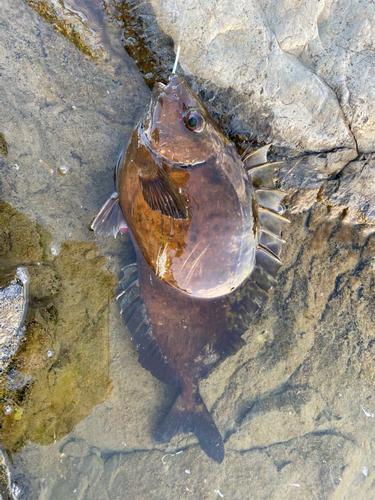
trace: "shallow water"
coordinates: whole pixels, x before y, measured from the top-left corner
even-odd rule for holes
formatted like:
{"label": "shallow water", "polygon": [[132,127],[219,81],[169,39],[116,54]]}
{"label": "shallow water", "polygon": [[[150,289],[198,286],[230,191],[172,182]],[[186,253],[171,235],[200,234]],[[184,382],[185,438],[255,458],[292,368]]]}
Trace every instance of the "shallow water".
{"label": "shallow water", "polygon": [[113,188],[113,166],[150,94],[139,71],[121,46],[121,23],[105,24],[101,7],[93,11],[77,0],[72,6],[86,14],[92,28],[98,32],[107,53],[91,59],[21,0],[11,3],[0,2],[1,131],[8,145],[0,150],[0,270],[27,264],[31,277],[26,339],[12,367],[29,374],[34,381],[12,392],[1,377],[0,398],[14,410],[0,417],[0,442],[12,459],[10,468],[21,499],[169,499],[182,498],[279,499],[304,498],[332,499],[373,498],[375,464],[373,459],[375,402],[373,392],[375,349],[373,341],[375,267],[374,263],[375,237],[363,235],[360,227],[345,225],[339,220],[328,220],[326,209],[317,203],[310,212],[290,216],[292,224],[285,234],[284,265],[265,309],[255,316],[245,337],[248,345],[221,365],[201,385],[201,392],[226,442],[226,459],[220,466],[204,455],[194,436],[177,436],[170,445],[153,445],[152,433],[176,398],[176,391],[158,381],[138,364],[136,351],[113,300],[113,289],[119,269],[135,259],[127,234],[115,240],[95,239],[87,227]]}

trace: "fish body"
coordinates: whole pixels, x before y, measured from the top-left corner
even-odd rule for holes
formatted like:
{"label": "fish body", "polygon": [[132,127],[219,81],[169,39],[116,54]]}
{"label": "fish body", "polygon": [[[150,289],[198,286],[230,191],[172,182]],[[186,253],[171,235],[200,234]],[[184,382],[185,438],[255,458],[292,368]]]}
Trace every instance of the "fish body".
{"label": "fish body", "polygon": [[[167,86],[157,85],[153,92],[150,104],[140,124],[134,131],[123,160],[118,169],[119,199],[126,222],[134,239],[150,267],[159,277],[173,286],[195,297],[218,297],[229,293],[239,286],[250,273],[254,263],[258,237],[257,226],[253,224],[257,207],[254,191],[235,148],[220,131],[200,101],[180,75],[173,75]],[[199,121],[197,132],[188,128],[188,118]],[[163,189],[167,189],[165,178],[174,186],[164,197]]]}
{"label": "fish body", "polygon": [[199,99],[181,76],[172,74],[168,85],[156,84],[148,107],[132,134],[129,143],[116,168],[116,190],[101,210],[91,226],[97,234],[114,235],[128,229],[136,250],[137,263],[124,268],[117,296],[127,326],[138,349],[140,363],[160,380],[181,389],[181,393],[166,419],[155,431],[154,442],[167,442],[179,432],[194,432],[205,452],[219,463],[224,459],[224,445],[219,432],[199,393],[198,384],[220,360],[237,352],[245,343],[241,337],[253,315],[262,304],[281,264],[279,256],[283,242],[281,232],[286,220],[278,212],[283,193],[273,189],[272,170],[274,165],[267,162],[267,147],[240,157],[232,143],[223,135]]}

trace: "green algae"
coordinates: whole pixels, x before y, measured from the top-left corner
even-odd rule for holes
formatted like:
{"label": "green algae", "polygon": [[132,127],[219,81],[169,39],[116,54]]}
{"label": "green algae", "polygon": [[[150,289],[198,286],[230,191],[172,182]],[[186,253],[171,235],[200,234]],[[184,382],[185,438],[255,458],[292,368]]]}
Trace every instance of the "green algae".
{"label": "green algae", "polygon": [[124,47],[128,54],[134,59],[135,63],[142,74],[146,84],[152,89],[156,81],[166,84],[172,69],[175,57],[173,39],[160,30],[158,26],[147,21],[150,17],[154,18],[153,8],[149,3],[136,0],[115,0],[114,3],[117,13],[113,13],[112,17],[122,22],[124,30],[123,35]]}
{"label": "green algae", "polygon": [[5,157],[9,156],[8,155],[8,149],[7,142],[3,133],[0,132],[0,153]]}
{"label": "green algae", "polygon": [[61,18],[53,7],[44,0],[25,0],[27,4],[31,6],[35,11],[49,23],[53,25],[55,29],[72,42],[77,48],[90,57],[97,57],[96,53],[93,53],[89,46],[73,24]]}
{"label": "green algae", "polygon": [[[95,242],[63,242],[59,256],[49,256],[48,247],[53,237],[40,226],[6,203],[0,201],[0,274],[4,274],[19,264],[26,265],[30,273],[29,306],[25,324],[26,328],[25,338],[5,373],[0,374],[0,423],[1,441],[5,450],[17,452],[30,441],[45,444],[51,443],[69,433],[75,425],[91,413],[94,405],[101,403],[110,394],[112,385],[109,375],[109,302],[113,298],[114,276],[103,268],[106,259],[98,254]],[[12,391],[7,384],[7,375],[11,369],[28,377],[29,383]]]}

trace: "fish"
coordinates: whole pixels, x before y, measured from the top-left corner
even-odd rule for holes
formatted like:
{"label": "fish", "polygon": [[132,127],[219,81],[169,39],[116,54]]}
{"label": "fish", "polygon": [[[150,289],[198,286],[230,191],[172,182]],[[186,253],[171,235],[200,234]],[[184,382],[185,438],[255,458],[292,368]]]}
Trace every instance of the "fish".
{"label": "fish", "polygon": [[136,254],[136,262],[123,268],[116,296],[132,338],[138,349],[140,364],[160,380],[180,390],[180,394],[164,421],[156,428],[153,437],[155,443],[169,442],[176,434],[193,432],[204,452],[218,463],[223,461],[225,453],[223,439],[199,392],[199,381],[228,356],[233,355],[246,344],[242,337],[254,315],[268,297],[267,291],[276,282],[276,275],[281,265],[282,231],[289,222],[282,214],[282,200],[286,194],[274,188],[273,171],[278,162],[268,162],[267,157],[270,145],[254,150],[247,149],[241,157],[232,142],[224,135],[199,98],[180,74],[172,73],[167,84],[156,83],[149,102],[116,166],[116,189],[98,213],[91,226],[97,236],[116,236],[120,233],[129,232]]}

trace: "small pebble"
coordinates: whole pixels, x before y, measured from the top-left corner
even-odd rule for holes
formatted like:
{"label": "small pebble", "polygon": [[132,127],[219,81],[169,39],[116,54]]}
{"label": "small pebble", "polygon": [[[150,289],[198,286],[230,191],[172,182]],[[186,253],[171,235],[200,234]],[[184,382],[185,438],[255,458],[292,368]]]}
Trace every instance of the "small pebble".
{"label": "small pebble", "polygon": [[4,414],[6,415],[10,415],[13,411],[12,407],[9,405],[5,405],[4,408]]}
{"label": "small pebble", "polygon": [[59,167],[58,168],[57,170],[59,174],[63,176],[67,174],[69,170],[67,166],[63,165]]}

